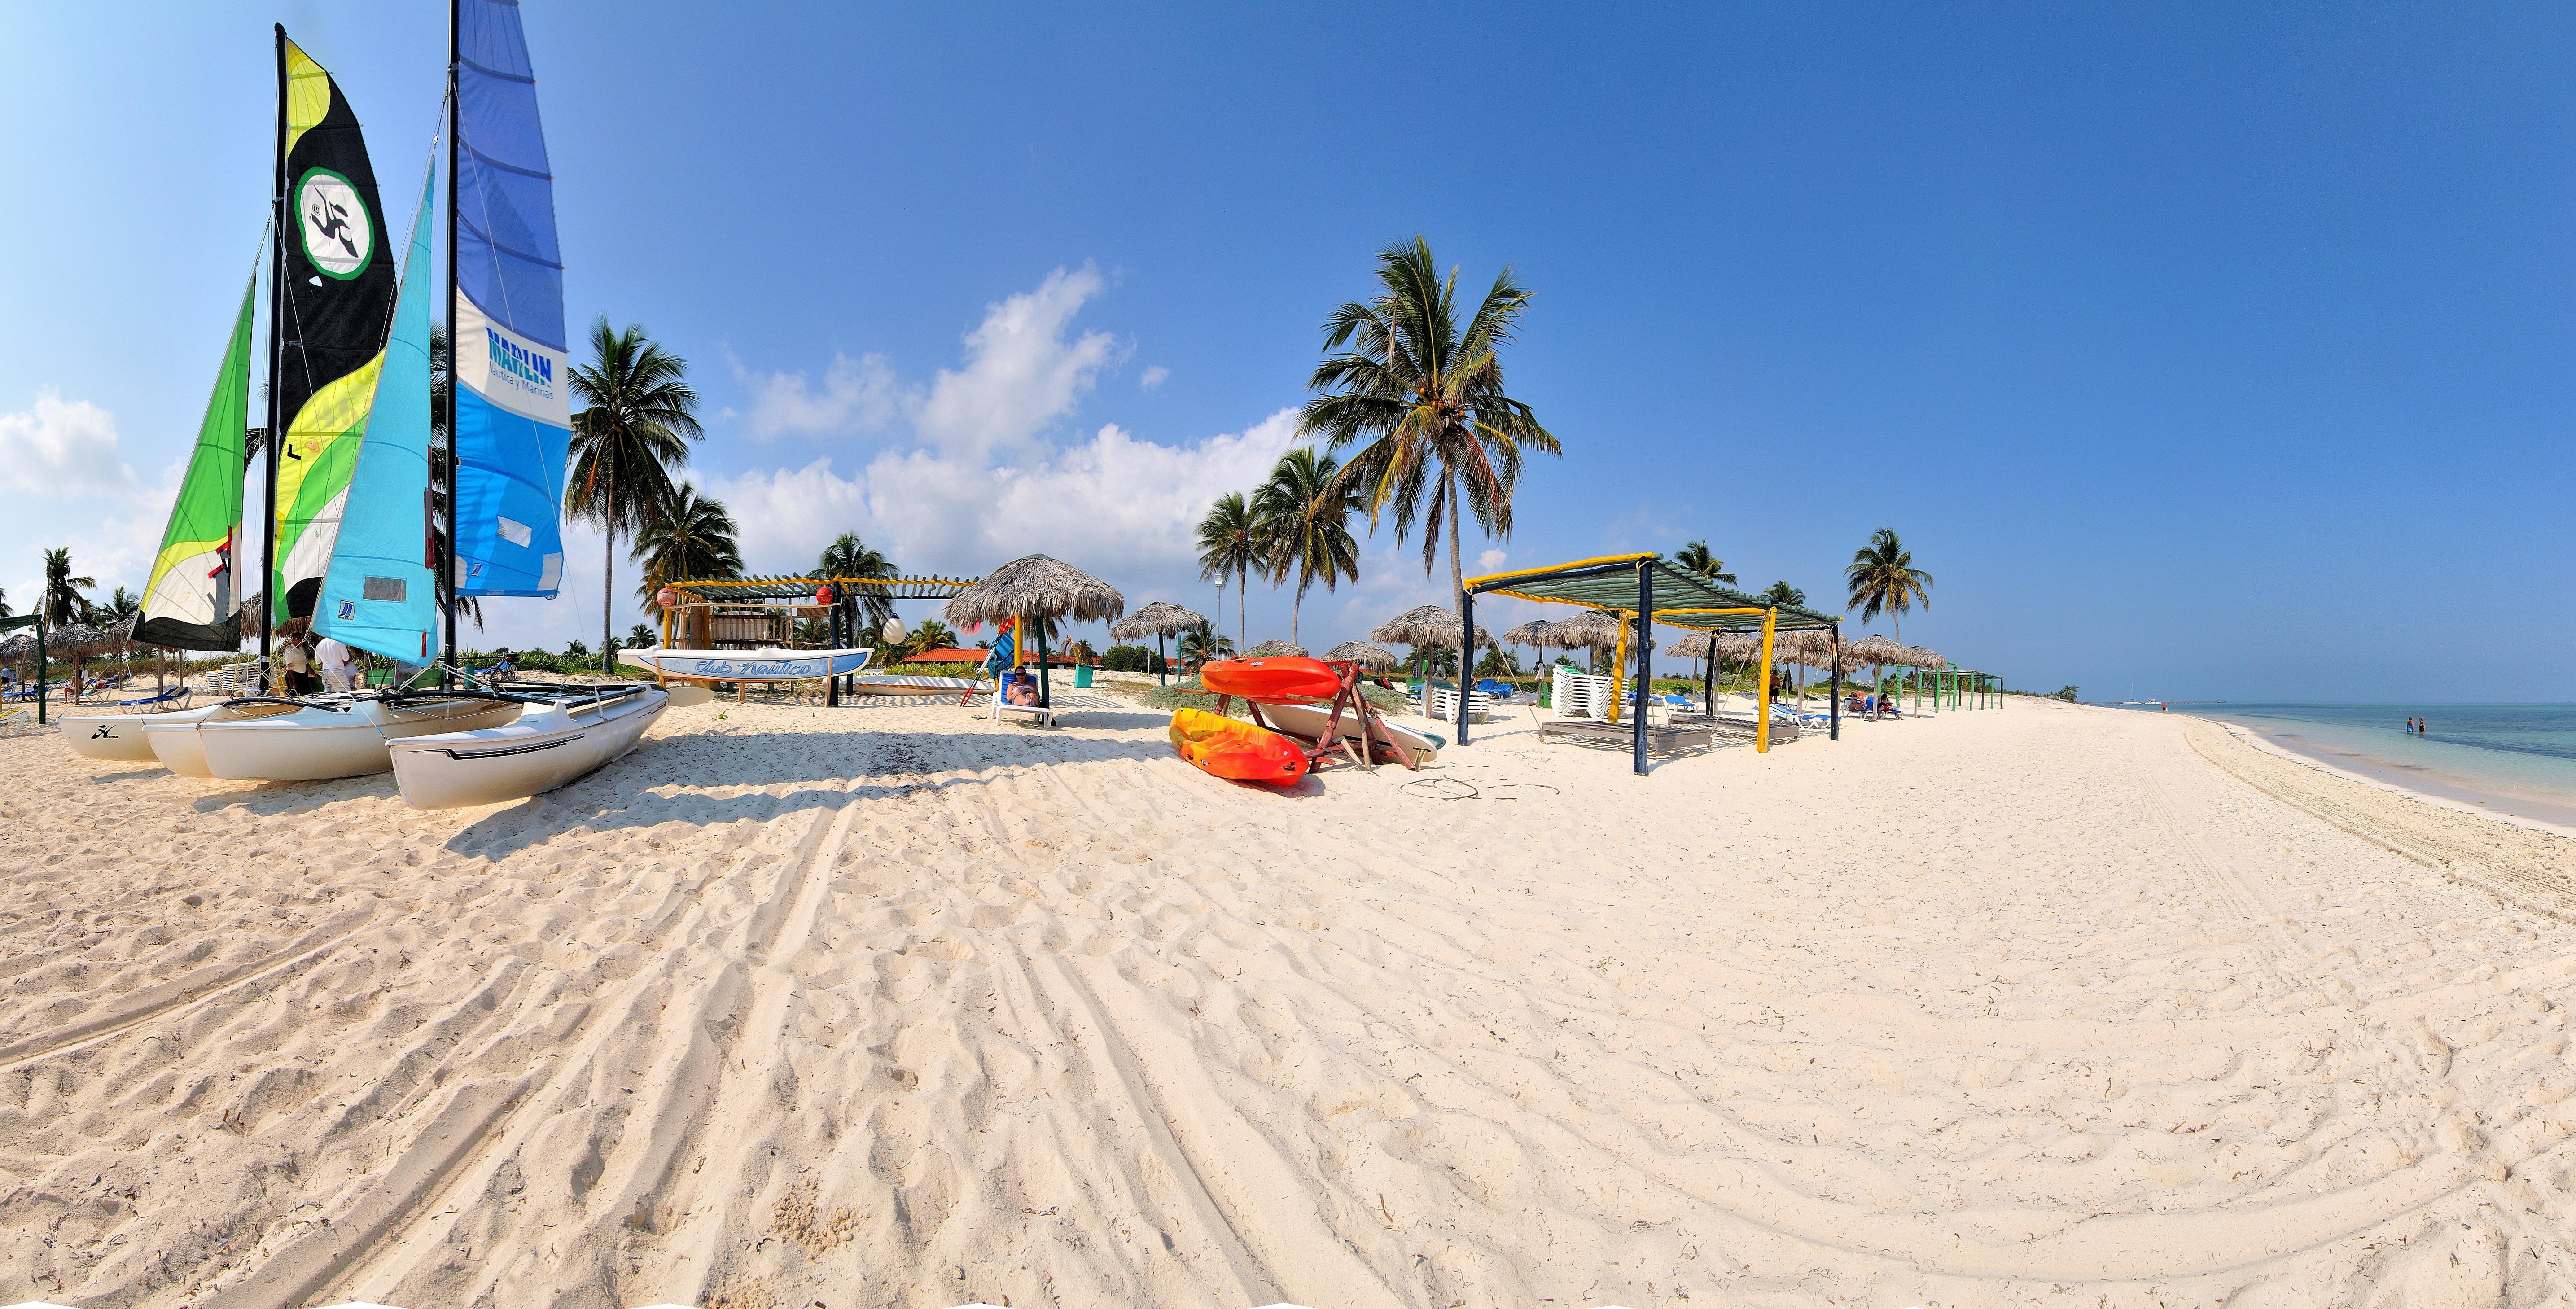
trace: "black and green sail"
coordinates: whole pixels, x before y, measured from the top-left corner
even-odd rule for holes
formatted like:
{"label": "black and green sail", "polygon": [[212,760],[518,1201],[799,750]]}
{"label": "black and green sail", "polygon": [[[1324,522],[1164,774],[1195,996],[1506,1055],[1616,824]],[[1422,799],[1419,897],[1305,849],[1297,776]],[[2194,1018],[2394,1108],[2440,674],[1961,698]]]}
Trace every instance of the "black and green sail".
{"label": "black and green sail", "polygon": [[285,45],[286,208],[279,298],[278,413],[287,417],[276,480],[276,562],[270,610],[278,620],[310,617],[330,564],[399,291],[396,265],[361,127],[331,76],[290,41]]}
{"label": "black and green sail", "polygon": [[145,644],[174,649],[233,651],[240,645],[239,598],[234,569],[239,550],[246,457],[245,439],[256,278],[245,295],[161,544],[151,568],[134,637]]}

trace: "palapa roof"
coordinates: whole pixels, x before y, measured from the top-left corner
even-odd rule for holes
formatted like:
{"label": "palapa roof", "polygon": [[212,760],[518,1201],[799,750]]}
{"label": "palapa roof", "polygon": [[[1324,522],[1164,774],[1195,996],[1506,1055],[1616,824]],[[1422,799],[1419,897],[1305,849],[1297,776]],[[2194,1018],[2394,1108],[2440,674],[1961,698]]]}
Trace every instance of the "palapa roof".
{"label": "palapa roof", "polygon": [[1124,642],[1138,640],[1150,636],[1169,636],[1206,626],[1209,619],[1177,604],[1157,601],[1149,604],[1129,614],[1111,627],[1110,634],[1113,639]]}
{"label": "palapa roof", "polygon": [[1303,657],[1309,654],[1305,648],[1283,640],[1272,639],[1259,643],[1243,654],[1244,658],[1261,658],[1286,656]]}
{"label": "palapa roof", "polygon": [[[1367,638],[1374,642],[1393,642],[1417,647],[1454,648],[1460,645],[1461,626],[1456,611],[1436,605],[1423,605],[1407,611],[1371,630]],[[1491,635],[1480,624],[1477,635],[1480,645],[1491,645]]]}
{"label": "palapa roof", "polygon": [[1906,662],[1917,668],[1935,671],[1947,670],[1949,662],[1937,652],[1924,647],[1910,647]]}
{"label": "palapa roof", "polygon": [[1349,660],[1368,668],[1389,669],[1396,667],[1402,661],[1392,652],[1369,641],[1353,640],[1347,641],[1328,650],[1323,657],[1328,660]]}
{"label": "palapa roof", "polygon": [[1874,664],[1905,664],[1911,652],[1909,648],[1883,635],[1872,634],[1852,643],[1848,648],[1849,653],[1857,659]]}
{"label": "palapa roof", "polygon": [[49,654],[76,655],[95,651],[111,644],[111,639],[107,633],[90,624],[75,622],[52,630],[47,634],[46,643]]}
{"label": "palapa roof", "polygon": [[1631,626],[1622,615],[1593,608],[1552,625],[1552,646],[1572,649],[1613,650],[1619,645],[1623,630]]}
{"label": "palapa roof", "polygon": [[0,661],[33,660],[36,652],[36,639],[32,631],[21,631],[0,642]]}
{"label": "palapa roof", "polygon": [[1534,619],[1508,630],[1502,634],[1502,641],[1511,644],[1553,648],[1557,644],[1554,638],[1556,624],[1544,619]]}
{"label": "palapa roof", "polygon": [[1590,559],[1466,579],[1470,594],[1501,594],[1632,614],[1638,605],[1640,572],[1651,570],[1655,623],[1707,630],[1760,630],[1765,610],[1775,610],[1775,629],[1828,629],[1839,620],[1800,606],[1773,606],[1760,598],[1682,571],[1655,555],[1643,553]]}
{"label": "palapa roof", "polygon": [[947,622],[962,627],[1026,616],[1083,620],[1117,619],[1124,611],[1124,597],[1104,582],[1043,554],[1033,554],[1005,564],[949,601],[943,611]]}
{"label": "palapa roof", "polygon": [[1710,656],[1714,635],[1706,632],[1690,632],[1685,634],[1664,649],[1662,653],[1669,657],[1704,659]]}

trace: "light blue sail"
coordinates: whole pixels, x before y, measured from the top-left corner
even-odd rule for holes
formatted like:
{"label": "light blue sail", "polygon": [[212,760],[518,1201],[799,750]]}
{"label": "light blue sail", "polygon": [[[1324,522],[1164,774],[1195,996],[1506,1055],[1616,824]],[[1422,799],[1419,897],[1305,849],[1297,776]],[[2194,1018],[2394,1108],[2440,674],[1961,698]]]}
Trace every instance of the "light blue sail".
{"label": "light blue sail", "polygon": [[312,619],[318,633],[406,664],[428,664],[437,609],[433,573],[429,457],[432,429],[430,336],[432,199],[435,189],[435,172],[424,188],[367,425],[341,517],[341,525]]}
{"label": "light blue sail", "polygon": [[561,265],[549,165],[517,0],[456,0],[458,149],[454,187],[456,299],[453,309],[456,398],[457,591],[461,596],[553,596],[563,567],[560,520],[570,421]]}

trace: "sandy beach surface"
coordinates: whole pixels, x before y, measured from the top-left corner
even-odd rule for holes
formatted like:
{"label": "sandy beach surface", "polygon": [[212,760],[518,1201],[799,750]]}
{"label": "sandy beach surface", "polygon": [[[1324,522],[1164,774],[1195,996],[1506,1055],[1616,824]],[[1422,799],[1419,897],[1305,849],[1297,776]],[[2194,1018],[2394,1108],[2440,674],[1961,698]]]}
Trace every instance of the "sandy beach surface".
{"label": "sandy beach surface", "polygon": [[1048,732],[936,704],[676,709],[627,761],[550,797],[504,808],[416,814],[383,777],[309,786],[230,785],[78,760],[53,738],[0,740],[0,1298],[95,1306],[721,1306],[1421,1306],[2459,1306],[2564,1304],[2576,1290],[2576,1104],[2565,1007],[2576,994],[2576,841],[2419,803],[2258,749],[2212,723],[2017,700],[2006,710],[1847,728],[1844,742],[1719,750],[1631,778],[1626,754],[1539,742],[1523,716],[1424,773],[1331,771],[1287,795],[1210,780],[1171,755],[1157,713],[1093,709]]}

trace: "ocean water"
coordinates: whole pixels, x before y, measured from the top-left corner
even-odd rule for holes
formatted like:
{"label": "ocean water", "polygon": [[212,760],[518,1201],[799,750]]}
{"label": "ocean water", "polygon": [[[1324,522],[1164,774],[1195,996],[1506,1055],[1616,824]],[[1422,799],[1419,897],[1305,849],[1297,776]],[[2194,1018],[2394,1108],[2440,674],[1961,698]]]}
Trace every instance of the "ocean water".
{"label": "ocean water", "polygon": [[[2576,705],[2441,705],[2227,704],[2174,709],[2243,725],[2283,748],[2364,776],[2501,812],[2576,828]],[[2407,734],[2404,721],[2410,714],[2425,718],[2430,732],[2420,737]]]}

